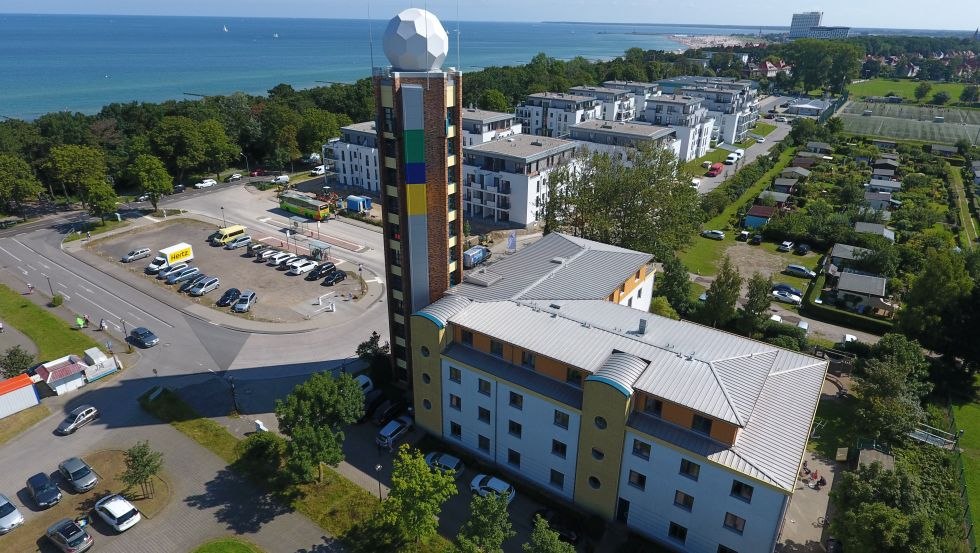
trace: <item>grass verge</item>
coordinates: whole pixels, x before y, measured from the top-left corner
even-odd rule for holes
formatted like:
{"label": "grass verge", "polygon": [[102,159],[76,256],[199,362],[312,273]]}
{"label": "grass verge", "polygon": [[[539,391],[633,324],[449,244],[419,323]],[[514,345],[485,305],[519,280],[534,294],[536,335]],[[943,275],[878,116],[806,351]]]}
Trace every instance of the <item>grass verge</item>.
{"label": "grass verge", "polygon": [[120,221],[116,221],[108,218],[105,222],[100,221],[93,223],[76,224],[75,229],[79,232],[70,233],[63,241],[70,242],[82,239],[86,236],[85,233],[89,232],[93,235],[102,234],[118,228],[127,226],[131,223],[126,220]]}
{"label": "grass verge", "polygon": [[214,453],[227,463],[232,465],[238,458],[235,449],[238,440],[221,425],[209,419],[200,417],[188,404],[183,401],[172,391],[164,389],[155,399],[149,400],[149,393],[139,398],[140,405],[147,411],[159,419],[172,425],[179,431]]}
{"label": "grass verge", "polygon": [[263,553],[263,550],[251,543],[238,538],[222,538],[202,544],[191,553]]}
{"label": "grass verge", "polygon": [[957,427],[965,431],[959,442],[962,453],[965,480],[970,503],[970,508],[973,519],[973,524],[975,528],[980,522],[980,403],[973,401],[973,402],[960,405],[954,405],[953,410]]}
{"label": "grass verge", "polygon": [[50,414],[50,410],[45,404],[39,404],[4,418],[2,424],[0,424],[0,445],[7,442],[45,418]]}
{"label": "grass verge", "polygon": [[757,135],[765,137],[772,133],[772,132],[776,130],[776,125],[771,124],[762,122],[758,122],[752,132]]}
{"label": "grass verge", "polygon": [[974,225],[974,221],[970,212],[965,193],[962,177],[960,172],[957,167],[948,166],[946,170],[951,189],[955,197],[960,219],[960,226],[959,237],[960,245],[963,249],[968,250],[973,249],[974,245],[978,238],[977,229]]}
{"label": "grass verge", "polygon": [[[858,83],[853,83],[847,87],[853,98],[868,96],[885,96],[890,93],[901,96],[905,102],[917,103],[915,96],[915,89],[920,85],[922,81],[904,80],[896,80],[877,78]],[[922,103],[927,103],[936,93],[943,91],[948,94],[953,102],[957,101],[964,87],[962,83],[950,83],[930,82],[931,87],[928,93],[923,99]]]}
{"label": "grass verge", "polygon": [[38,359],[44,361],[52,360],[70,354],[82,355],[83,350],[100,345],[85,334],[72,327],[69,323],[58,318],[8,287],[0,283],[0,311],[3,315],[4,323],[16,328],[27,336],[38,347]]}
{"label": "grass verge", "polygon": [[819,402],[816,414],[816,421],[823,421],[824,425],[808,442],[807,448],[829,459],[834,459],[838,448],[843,447],[850,447],[856,444],[857,436],[854,424],[857,400],[852,397],[842,399],[832,398],[824,396]]}

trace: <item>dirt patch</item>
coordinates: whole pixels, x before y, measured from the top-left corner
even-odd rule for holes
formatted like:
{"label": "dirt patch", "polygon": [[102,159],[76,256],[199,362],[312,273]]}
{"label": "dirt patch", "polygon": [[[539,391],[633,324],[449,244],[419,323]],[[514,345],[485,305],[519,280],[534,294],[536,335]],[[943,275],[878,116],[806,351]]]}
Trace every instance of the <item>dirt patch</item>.
{"label": "dirt patch", "polygon": [[784,257],[769,252],[758,246],[752,246],[742,242],[737,242],[725,251],[735,267],[739,269],[743,277],[751,277],[753,273],[758,272],[764,276],[772,276],[774,280],[778,280],[782,275],[781,273],[788,263]]}

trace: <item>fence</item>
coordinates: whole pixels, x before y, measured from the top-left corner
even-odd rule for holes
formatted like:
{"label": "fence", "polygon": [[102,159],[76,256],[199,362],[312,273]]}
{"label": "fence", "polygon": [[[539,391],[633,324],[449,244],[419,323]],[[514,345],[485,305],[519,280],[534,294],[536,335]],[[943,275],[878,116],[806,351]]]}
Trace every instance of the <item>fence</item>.
{"label": "fence", "polygon": [[837,112],[837,111],[847,100],[849,96],[849,93],[846,89],[818,118],[818,123],[824,123]]}
{"label": "fence", "polygon": [[[976,535],[976,531],[969,500],[965,475],[965,468],[961,450],[960,448],[954,446],[953,451],[955,455],[961,492],[960,496],[964,512],[964,524],[965,536],[971,553],[978,553],[978,547]],[[950,398],[948,398],[946,408],[947,412],[947,416],[950,422],[950,433],[958,435],[960,432],[956,425],[955,415],[952,408],[952,403]]]}

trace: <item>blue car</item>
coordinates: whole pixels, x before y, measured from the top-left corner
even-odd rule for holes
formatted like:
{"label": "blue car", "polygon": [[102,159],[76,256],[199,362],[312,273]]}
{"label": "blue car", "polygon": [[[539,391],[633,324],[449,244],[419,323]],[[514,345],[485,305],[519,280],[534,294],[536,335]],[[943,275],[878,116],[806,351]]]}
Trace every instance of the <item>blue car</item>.
{"label": "blue car", "polygon": [[786,292],[798,296],[803,297],[803,292],[796,288],[784,283],[777,283],[773,285],[772,291],[777,291]]}
{"label": "blue car", "polygon": [[149,348],[159,343],[159,339],[155,334],[145,327],[137,327],[131,331],[130,336],[133,343],[143,348]]}

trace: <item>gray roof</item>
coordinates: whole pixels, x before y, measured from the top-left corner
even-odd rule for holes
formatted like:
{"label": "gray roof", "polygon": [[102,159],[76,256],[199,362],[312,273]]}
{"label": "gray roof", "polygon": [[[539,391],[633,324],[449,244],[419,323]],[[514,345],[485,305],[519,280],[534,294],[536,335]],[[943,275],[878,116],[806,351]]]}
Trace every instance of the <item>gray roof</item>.
{"label": "gray roof", "polygon": [[376,130],[375,121],[367,121],[363,122],[355,123],[342,127],[342,130],[346,130],[358,132],[369,133],[375,134]]}
{"label": "gray roof", "polygon": [[671,103],[687,105],[703,103],[704,99],[700,97],[673,95],[660,95],[651,97],[648,99],[648,103]]}
{"label": "gray roof", "polygon": [[894,169],[889,169],[877,168],[873,170],[873,176],[877,177],[878,176],[892,177],[896,174]]}
{"label": "gray roof", "polygon": [[897,168],[901,165],[897,160],[882,157],[875,160],[873,165],[886,165],[890,167]]}
{"label": "gray roof", "polygon": [[610,88],[595,86],[580,85],[572,87],[568,90],[573,93],[577,93],[588,96],[591,93],[610,94],[619,96],[627,94],[628,91],[618,88]]}
{"label": "gray roof", "polygon": [[882,188],[892,190],[900,190],[902,186],[902,181],[896,181],[883,179],[873,178],[864,186],[869,187]]}
{"label": "gray roof", "polygon": [[864,199],[867,201],[881,200],[885,201],[889,201],[893,198],[890,192],[864,192]]}
{"label": "gray roof", "polygon": [[461,116],[464,121],[478,121],[482,123],[490,123],[514,118],[516,116],[512,113],[507,113],[470,108],[468,108],[463,110]]}
{"label": "gray roof", "polygon": [[439,300],[421,309],[418,313],[439,324],[440,328],[444,328],[451,317],[463,309],[469,304],[471,300],[465,297],[461,296],[446,295]]}
{"label": "gray roof", "polygon": [[785,186],[792,187],[798,185],[798,180],[796,179],[779,177],[775,179],[773,184],[776,186]]}
{"label": "gray roof", "polygon": [[840,274],[837,286],[837,290],[860,293],[880,297],[884,297],[886,289],[887,281],[886,277],[875,276],[845,271]]}
{"label": "gray roof", "polygon": [[771,191],[766,190],[759,194],[758,199],[771,199],[777,203],[784,203],[788,201],[790,194]]}
{"label": "gray roof", "polygon": [[781,174],[788,174],[786,173],[795,174],[804,177],[808,177],[811,175],[811,171],[804,168],[796,167],[789,167],[784,169]]}
{"label": "gray roof", "polygon": [[931,146],[931,150],[936,152],[953,153],[959,152],[955,146],[942,145],[938,144],[934,144]]}
{"label": "gray roof", "polygon": [[828,143],[815,141],[807,142],[807,148],[812,150],[813,149],[825,150],[832,151],[833,147]]}
{"label": "gray roof", "polygon": [[[602,300],[563,301],[548,300],[533,302],[504,301],[471,303],[450,318],[451,323],[482,333],[593,374],[586,379],[605,381],[618,389],[639,390],[743,428],[733,447],[695,436],[690,430],[664,427],[673,433],[669,441],[698,452],[704,447],[713,448],[710,458],[726,466],[791,491],[827,367],[826,361],[685,321],[675,321]],[[537,373],[514,366],[505,370],[505,361],[494,358],[492,371],[511,370],[506,379],[530,378]],[[458,351],[471,349],[456,344],[449,349],[449,357],[460,358]],[[648,321],[644,334],[639,332],[640,319]],[[549,379],[549,386],[559,388],[568,386]]]}
{"label": "gray roof", "polygon": [[651,261],[652,255],[557,233],[550,233],[536,242],[512,255],[504,255],[498,260],[468,272],[462,283],[449,290],[448,294],[467,297],[475,301],[490,301],[528,299],[605,299],[637,271]]}
{"label": "gray roof", "polygon": [[506,138],[464,148],[464,152],[470,154],[479,154],[510,158],[522,162],[529,162],[544,158],[565,151],[575,149],[576,143],[572,141],[549,137],[521,134],[516,134]]}
{"label": "gray roof", "polygon": [[529,98],[558,100],[566,100],[574,102],[583,102],[594,101],[595,99],[589,96],[578,95],[566,93],[552,92],[543,92],[539,93],[533,93],[526,96]]}
{"label": "gray roof", "polygon": [[[615,122],[598,119],[591,119],[572,126],[572,131],[579,130],[587,132],[593,132],[616,135],[639,140],[650,140],[672,135],[676,133],[675,129],[668,127],[636,122]],[[572,136],[580,139],[582,137]]]}
{"label": "gray roof", "polygon": [[830,258],[837,258],[851,260],[858,259],[860,254],[872,253],[872,250],[850,245],[837,243],[833,247],[830,254]]}
{"label": "gray roof", "polygon": [[895,237],[894,231],[885,227],[885,225],[877,223],[860,222],[856,222],[854,226],[854,230],[859,233],[866,233],[880,235],[894,241]]}
{"label": "gray roof", "polygon": [[602,83],[604,87],[611,88],[627,89],[632,88],[640,89],[638,88],[651,88],[655,89],[659,86],[655,83],[636,81],[608,80]]}

